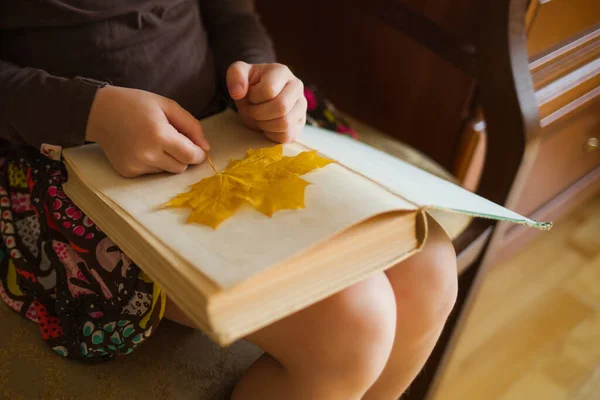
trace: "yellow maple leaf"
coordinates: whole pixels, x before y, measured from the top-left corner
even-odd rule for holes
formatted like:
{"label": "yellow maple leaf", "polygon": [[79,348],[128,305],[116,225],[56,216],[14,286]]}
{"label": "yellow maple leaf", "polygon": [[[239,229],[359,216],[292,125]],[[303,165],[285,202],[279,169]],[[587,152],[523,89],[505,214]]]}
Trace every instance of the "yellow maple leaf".
{"label": "yellow maple leaf", "polygon": [[215,170],[215,174],[191,186],[190,191],[178,195],[164,205],[164,207],[184,207],[193,209],[187,223],[200,223],[216,229],[221,223],[233,215],[242,204],[248,203],[267,216],[271,216],[278,210],[303,208],[305,188],[310,184],[299,176],[334,162],[319,155],[314,151],[303,152],[293,157],[283,156],[283,145],[248,151],[246,158],[239,160],[231,160],[226,169],[219,173]]}

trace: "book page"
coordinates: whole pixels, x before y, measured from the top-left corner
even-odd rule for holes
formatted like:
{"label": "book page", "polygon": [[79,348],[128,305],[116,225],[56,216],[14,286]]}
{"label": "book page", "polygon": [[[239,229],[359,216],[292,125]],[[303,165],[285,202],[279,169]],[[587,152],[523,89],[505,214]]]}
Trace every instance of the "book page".
{"label": "book page", "polygon": [[393,156],[347,137],[320,129],[312,127],[306,127],[299,141],[309,148],[318,150],[325,156],[335,159],[350,169],[380,184],[403,198],[420,207],[428,208],[514,222],[542,229],[550,228],[550,224],[531,220],[466,190],[454,184],[420,169]]}
{"label": "book page", "polygon": [[[305,209],[279,211],[271,219],[249,206],[244,206],[215,230],[203,225],[185,223],[191,209],[159,209],[163,204],[176,195],[188,190],[188,186],[214,174],[207,162],[193,167],[181,175],[161,174],[132,179],[123,178],[116,173],[96,144],[65,150],[65,159],[91,189],[103,194],[121,207],[164,244],[190,263],[198,267],[202,273],[222,288],[228,288],[272,266],[276,265],[343,230],[375,215],[394,210],[415,210],[415,206],[368,179],[358,179],[356,174],[336,163],[302,176],[311,183],[305,191]],[[246,129],[232,111],[202,121],[204,131],[211,145],[210,156],[219,172],[227,166],[230,157],[241,160],[249,148],[262,148],[276,145],[261,134]],[[294,155],[307,150],[304,146],[294,143],[284,146],[284,155]]]}

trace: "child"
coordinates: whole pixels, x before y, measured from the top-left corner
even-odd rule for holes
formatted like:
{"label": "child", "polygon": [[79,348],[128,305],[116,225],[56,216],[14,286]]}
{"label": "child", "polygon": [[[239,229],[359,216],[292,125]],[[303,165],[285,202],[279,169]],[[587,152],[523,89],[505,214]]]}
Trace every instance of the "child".
{"label": "child", "polygon": [[[190,165],[203,162],[209,147],[198,120],[234,102],[244,123],[276,142],[290,142],[300,133],[308,115],[302,82],[276,60],[269,40],[249,0],[133,0],[111,1],[81,0],[0,0],[0,135],[5,156],[0,171],[0,225],[5,253],[0,266],[0,296],[11,308],[38,324],[43,339],[58,353],[75,361],[102,362],[133,351],[139,344],[149,339],[163,317],[193,326],[168,298],[61,190],[66,178],[59,158],[61,148],[97,141],[116,170],[127,177],[163,172],[180,173]],[[438,338],[456,297],[456,260],[451,242],[436,222],[431,221],[431,235],[422,253],[247,337],[265,351],[235,388],[234,399],[397,399],[420,370]]]}

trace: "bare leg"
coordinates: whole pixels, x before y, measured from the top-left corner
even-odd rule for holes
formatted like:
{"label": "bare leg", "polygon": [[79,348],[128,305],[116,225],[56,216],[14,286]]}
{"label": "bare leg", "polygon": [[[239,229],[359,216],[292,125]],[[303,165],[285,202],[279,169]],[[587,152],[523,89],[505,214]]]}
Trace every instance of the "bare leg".
{"label": "bare leg", "polygon": [[421,252],[386,272],[394,291],[397,311],[397,327],[394,346],[389,360],[383,373],[364,398],[366,400],[375,400],[398,399],[418,374],[429,356],[455,303],[457,292],[456,256],[451,242],[437,222],[429,219],[430,231],[428,240]]}
{"label": "bare leg", "polygon": [[[248,339],[267,352],[251,366],[236,388],[232,398],[236,400],[258,399],[263,400],[276,399],[347,400],[360,399],[383,371],[392,348],[396,326],[396,310],[392,288],[385,274],[379,273],[372,277],[253,334]],[[165,316],[177,322],[194,326],[177,308],[168,305]]]}
{"label": "bare leg", "polygon": [[[233,395],[234,400],[259,399],[341,399],[348,400],[364,398],[377,400],[398,399],[422,367],[432,350],[456,298],[456,260],[452,244],[438,224],[430,219],[430,236],[423,251],[387,271],[379,274],[251,335],[247,338],[267,352],[249,370],[239,383]],[[167,305],[165,318],[193,327],[193,323],[173,305]]]}

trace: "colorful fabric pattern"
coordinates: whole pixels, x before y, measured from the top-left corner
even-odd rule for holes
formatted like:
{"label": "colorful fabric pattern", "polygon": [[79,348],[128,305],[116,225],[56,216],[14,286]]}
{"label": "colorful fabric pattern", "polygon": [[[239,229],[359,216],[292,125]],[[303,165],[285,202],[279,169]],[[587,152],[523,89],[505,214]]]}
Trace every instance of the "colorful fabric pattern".
{"label": "colorful fabric pattern", "polygon": [[315,85],[305,85],[304,94],[307,101],[307,124],[329,130],[358,139],[358,135],[349,125],[347,121],[343,118],[335,107],[323,94]]}
{"label": "colorful fabric pattern", "polygon": [[140,270],[63,192],[62,183],[67,179],[60,163],[24,150],[21,155],[12,154],[1,161],[0,170],[0,232],[4,246],[0,248],[0,296],[12,309],[38,324],[42,339],[59,354],[74,360],[96,362],[110,359],[117,355],[128,354],[147,339],[157,327],[163,315],[166,297],[159,287],[146,276]]}

